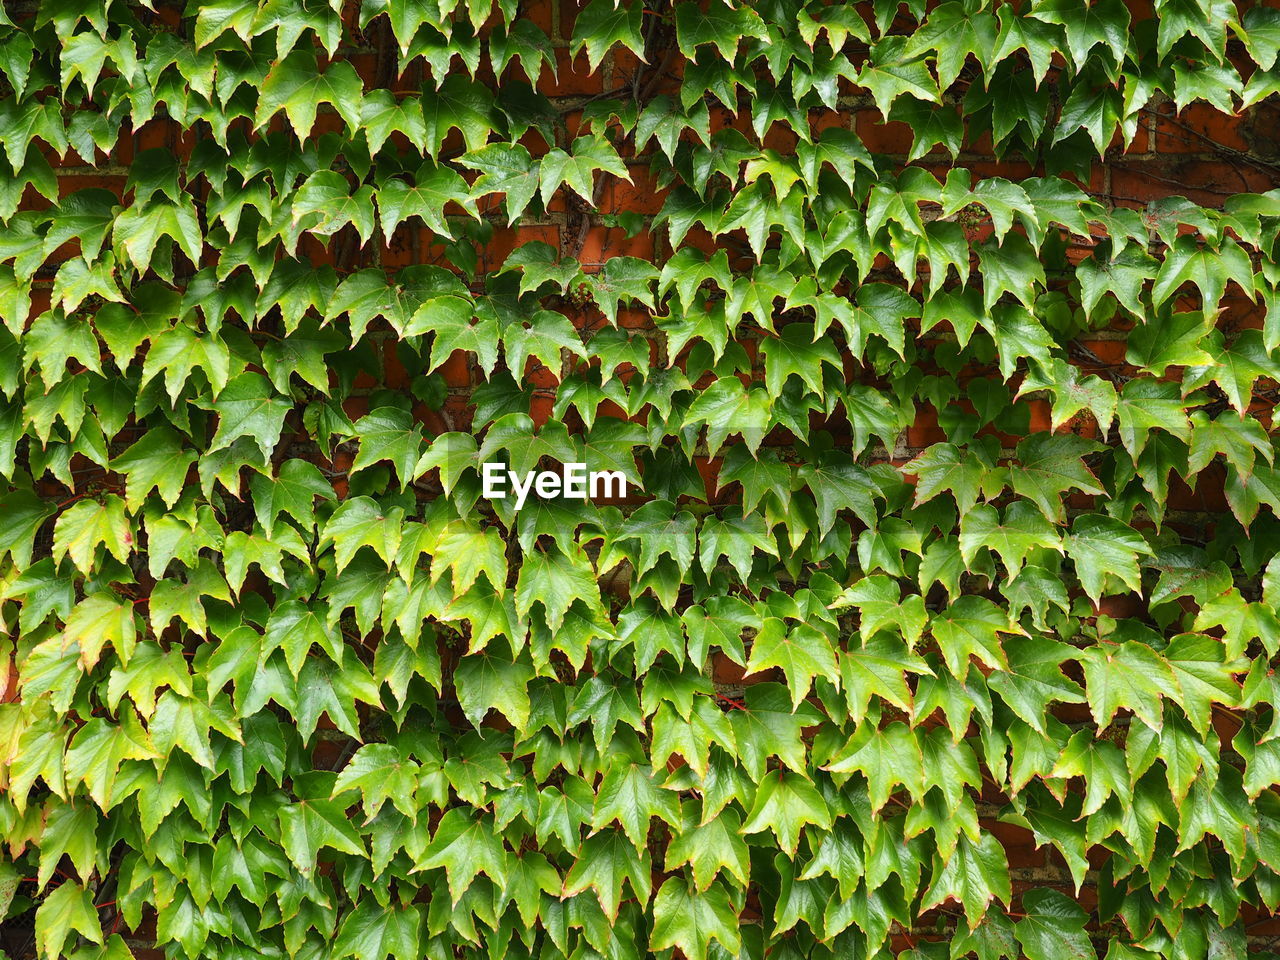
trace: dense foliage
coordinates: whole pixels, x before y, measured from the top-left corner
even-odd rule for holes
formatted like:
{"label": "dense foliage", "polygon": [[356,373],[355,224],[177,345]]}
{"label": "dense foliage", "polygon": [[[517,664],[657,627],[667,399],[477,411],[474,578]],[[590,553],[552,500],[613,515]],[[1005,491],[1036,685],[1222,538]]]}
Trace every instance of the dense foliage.
{"label": "dense foliage", "polygon": [[[1280,10],[1251,0],[945,1],[597,0],[523,6],[516,0],[221,0],[178,7],[116,0],[41,0],[0,13],[0,677],[10,681],[0,712],[0,909],[8,950],[81,960],[119,960],[150,939],[170,958],[728,958],[1067,958],[1244,957],[1251,927],[1280,903],[1280,621],[1280,482],[1270,421],[1280,366],[1280,194],[1266,149],[1224,148],[1244,190],[1205,206],[1168,194],[1143,207],[1113,195],[1105,161],[1186,108],[1214,118],[1273,104],[1280,89]],[[625,470],[639,495],[621,502],[481,499],[480,461]],[[867,149],[863,123],[905,122],[904,157]],[[1010,869],[1020,836],[1062,869]]]}

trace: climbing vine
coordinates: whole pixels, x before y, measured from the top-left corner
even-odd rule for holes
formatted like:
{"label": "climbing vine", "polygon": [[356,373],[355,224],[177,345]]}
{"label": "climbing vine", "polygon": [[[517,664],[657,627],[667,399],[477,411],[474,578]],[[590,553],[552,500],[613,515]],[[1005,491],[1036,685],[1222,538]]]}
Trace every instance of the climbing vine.
{"label": "climbing vine", "polygon": [[[36,0],[0,10],[0,943],[12,959],[234,958],[626,960],[639,957],[1146,960],[1261,955],[1280,896],[1279,476],[1272,420],[1280,369],[1280,7],[1252,0],[983,0],[834,2],[691,0],[216,0]],[[626,497],[486,496],[484,463],[521,475],[574,463],[626,477]]]}

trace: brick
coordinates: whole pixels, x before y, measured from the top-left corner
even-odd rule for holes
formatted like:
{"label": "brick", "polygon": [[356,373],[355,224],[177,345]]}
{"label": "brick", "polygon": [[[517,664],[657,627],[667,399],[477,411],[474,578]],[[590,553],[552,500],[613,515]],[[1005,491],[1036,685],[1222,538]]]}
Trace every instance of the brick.
{"label": "brick", "polygon": [[857,112],[854,119],[854,129],[859,138],[870,152],[875,153],[906,156],[909,152],[913,141],[913,135],[909,126],[901,122],[885,122],[880,119],[879,110],[865,109]]}
{"label": "brick", "polygon": [[587,231],[585,242],[577,258],[585,266],[598,267],[611,257],[626,256],[644,259],[652,259],[654,255],[654,244],[652,235],[643,231],[635,237],[627,238],[623,229],[594,227]]}
{"label": "brick", "polygon": [[983,818],[979,821],[981,828],[995,836],[1004,849],[1011,868],[1032,868],[1044,866],[1045,861],[1044,850],[1037,850],[1034,835],[1029,829],[997,820]]}
{"label": "brick", "polygon": [[1155,151],[1164,154],[1190,153],[1195,154],[1214,153],[1223,147],[1243,151],[1250,150],[1251,126],[1248,117],[1232,117],[1220,113],[1207,104],[1199,103],[1190,104],[1179,114],[1175,113],[1174,104],[1166,103],[1159,106],[1155,119]]}

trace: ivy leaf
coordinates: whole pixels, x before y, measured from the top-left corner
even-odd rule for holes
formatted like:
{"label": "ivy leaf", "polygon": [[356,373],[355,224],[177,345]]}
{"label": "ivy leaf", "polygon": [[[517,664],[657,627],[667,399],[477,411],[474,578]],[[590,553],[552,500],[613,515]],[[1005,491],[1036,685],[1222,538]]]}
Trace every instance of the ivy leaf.
{"label": "ivy leaf", "polygon": [[1014,924],[1015,936],[1029,960],[1061,960],[1081,958],[1095,958],[1096,954],[1084,928],[1088,916],[1075,902],[1056,890],[1037,888],[1024,893],[1022,899],[1025,916]]}
{"label": "ivy leaf", "polygon": [[997,554],[1011,577],[1016,576],[1031,553],[1038,548],[1062,551],[1061,541],[1050,521],[1027,501],[1019,500],[1009,505],[1002,518],[995,508],[986,504],[976,506],[962,517],[959,542],[962,557],[967,566],[971,566],[978,550],[985,547]]}
{"label": "ivy leaf", "polygon": [[707,425],[707,445],[713,454],[720,450],[729,436],[737,434],[750,452],[754,455],[770,429],[772,401],[767,391],[759,386],[745,387],[737,377],[721,377],[695,399],[684,416],[683,427]]}
{"label": "ivy leaf", "polygon": [[318,104],[330,103],[353,132],[360,127],[364,85],[352,65],[344,61],[332,63],[321,72],[316,56],[300,49],[276,63],[267,74],[263,82],[254,121],[255,128],[260,128],[280,110],[284,110],[297,136],[305,141],[314,126]]}
{"label": "ivy leaf", "polygon": [[353,474],[383,461],[389,461],[394,465],[403,491],[416,475],[416,469],[422,453],[422,429],[409,414],[400,408],[387,406],[375,409],[355,423],[355,435],[360,441],[360,447],[350,469]]}
{"label": "ivy leaf", "polygon": [[218,414],[218,427],[207,453],[211,453],[227,448],[240,437],[249,437],[255,440],[265,460],[269,460],[279,440],[285,415],[293,409],[292,401],[279,398],[266,378],[256,373],[246,372],[233,379],[207,407]]}
{"label": "ivy leaf", "polygon": [[1120,707],[1128,708],[1153,730],[1159,732],[1163,724],[1162,699],[1167,696],[1177,699],[1176,679],[1167,661],[1150,647],[1138,641],[1130,641],[1117,644],[1105,643],[1086,649],[1080,659],[1084,672],[1091,711],[1098,729],[1106,728]]}
{"label": "ivy leaf", "polygon": [[454,678],[463,712],[478,730],[489,709],[495,709],[509,720],[516,729],[523,730],[528,723],[530,712],[530,699],[527,687],[534,674],[532,667],[519,661],[498,656],[488,650],[461,658],[455,670]]}
{"label": "ivy leaf", "polygon": [[931,446],[903,467],[904,472],[917,477],[914,500],[917,505],[928,502],[944,491],[950,491],[956,503],[961,517],[967,516],[979,499],[984,479],[991,466],[975,451],[961,449],[950,443],[938,443]]}
{"label": "ivy leaf", "polygon": [[409,956],[417,953],[424,924],[421,906],[415,904],[387,907],[379,906],[374,900],[366,899],[360,901],[344,919],[333,946],[334,956],[339,960],[349,957],[359,960],[385,960],[389,957]]}
{"label": "ivy leaf", "polygon": [[648,850],[640,851],[628,843],[624,835],[616,831],[596,833],[585,841],[575,863],[564,880],[563,887],[565,895],[571,896],[589,889],[594,889],[604,912],[611,922],[617,921],[624,883],[630,883],[632,891],[642,904],[647,903],[652,891],[652,865]]}
{"label": "ivy leaf", "polygon": [[154,488],[168,507],[172,507],[179,500],[185,487],[189,468],[196,460],[196,453],[182,447],[182,437],[175,431],[162,426],[152,429],[111,462],[111,469],[126,476],[126,508],[136,511]]}
{"label": "ivy leaf", "polygon": [[804,824],[814,824],[821,830],[830,829],[832,822],[832,815],[827,803],[814,785],[804,774],[780,769],[775,777],[771,774],[765,777],[757,790],[754,803],[740,832],[747,834],[772,831],[780,848],[789,856],[794,856]]}
{"label": "ivy leaf", "polygon": [[255,515],[268,538],[272,537],[281,514],[287,515],[300,525],[308,535],[315,527],[315,498],[331,500],[335,497],[332,485],[326,481],[317,466],[303,460],[291,458],[283,462],[274,478],[255,473],[250,479],[250,487]]}
{"label": "ivy leaf", "polygon": [[1011,623],[1007,614],[986,598],[966,594],[930,620],[929,628],[937,642],[950,672],[956,678],[962,680],[968,675],[970,658],[974,657],[992,669],[1009,670],[1009,664],[999,634],[1022,634],[1021,628]]}
{"label": "ivy leaf", "polygon": [[640,4],[613,3],[608,0],[594,0],[580,11],[575,19],[570,54],[574,56],[585,48],[587,52],[589,70],[595,72],[603,58],[615,44],[621,44],[643,62],[647,62],[644,55],[645,47],[641,29],[642,13]]}
{"label": "ivy leaf", "polygon": [[1049,638],[1032,635],[1010,644],[1008,649],[1009,669],[992,673],[988,678],[988,684],[1020,718],[1043,736],[1049,736],[1045,721],[1046,710],[1051,702],[1086,703],[1085,691],[1061,671],[1061,663],[1077,659],[1075,647]]}
{"label": "ivy leaf", "polygon": [[997,899],[1008,905],[1013,895],[1008,866],[1004,849],[994,835],[987,833],[977,845],[962,834],[950,858],[935,857],[934,877],[921,905],[922,911],[950,899],[963,905],[966,919],[971,932],[982,921],[992,900]]}
{"label": "ivy leaf", "polygon": [[669,872],[684,864],[691,865],[695,888],[700,892],[706,891],[722,871],[731,875],[745,887],[749,881],[749,848],[741,836],[741,818],[732,808],[727,808],[703,824],[697,803],[687,801],[683,806],[682,828],[667,847],[665,869]]}
{"label": "ivy leaf", "polygon": [[92,572],[97,547],[102,544],[109,553],[122,563],[127,562],[134,546],[133,532],[126,513],[125,502],[115,495],[108,495],[102,502],[83,500],[70,507],[58,517],[54,528],[53,555],[55,562],[69,555],[77,568],[86,575]]}
{"label": "ivy leaf", "polygon": [[654,901],[654,925],[650,947],[655,950],[677,947],[688,960],[707,960],[712,942],[716,942],[731,955],[736,955],[742,947],[738,912],[733,906],[723,885],[717,882],[700,893],[685,879],[674,875],[666,880]]}
{"label": "ivy leaf", "polygon": [[1123,60],[1127,48],[1130,17],[1127,7],[1119,0],[1106,0],[1083,7],[1071,3],[1067,0],[1038,0],[1029,11],[1030,16],[1065,28],[1068,49],[1077,69],[1082,68],[1094,47],[1101,44],[1109,49],[1116,65]]}
{"label": "ivy leaf", "polygon": [[1075,564],[1076,572],[1087,595],[1096,602],[1102,598],[1108,575],[1116,578],[1131,590],[1141,591],[1141,580],[1137,556],[1151,556],[1154,552],[1143,537],[1127,525],[1113,518],[1098,514],[1077,516],[1064,542],[1066,552]]}
{"label": "ivy leaf", "polygon": [[673,827],[680,824],[680,810],[676,795],[660,786],[652,768],[619,756],[610,764],[597,792],[592,821],[592,827],[598,830],[616,821],[638,852],[644,848],[649,832],[651,819],[656,815]]}
{"label": "ivy leaf", "polygon": [[78,884],[69,881],[60,884],[44,898],[37,911],[35,921],[35,939],[42,956],[54,958],[63,956],[63,948],[72,930],[97,944],[103,944],[103,934],[90,891]]}
{"label": "ivy leaf", "polygon": [[585,601],[589,607],[597,607],[599,603],[599,592],[590,561],[581,553],[564,554],[558,550],[541,550],[535,548],[524,560],[516,586],[516,611],[521,618],[527,617],[535,602],[541,605],[548,625],[553,631],[559,629],[570,606],[578,599]]}
{"label": "ivy leaf", "polygon": [[706,44],[715,46],[723,62],[733,63],[740,43],[745,38],[753,38],[765,44],[770,42],[769,32],[759,14],[749,7],[734,7],[722,0],[712,0],[706,7],[679,5],[675,8],[677,39],[680,51],[690,61],[697,60],[697,48]]}
{"label": "ivy leaf", "polygon": [[1015,492],[1035,503],[1049,520],[1060,523],[1065,517],[1063,495],[1074,489],[1099,497],[1105,492],[1082,460],[1084,455],[1098,451],[1100,444],[1073,434],[1050,434],[1038,433],[1018,443],[1015,460],[1009,466],[1010,484]]}
{"label": "ivy leaf", "polygon": [[900,721],[895,721],[880,729],[859,728],[826,769],[837,774],[861,772],[867,780],[872,813],[878,812],[888,801],[896,785],[904,786],[914,798],[924,794],[924,779],[923,758],[919,741],[913,731]]}
{"label": "ivy leaf", "polygon": [[793,709],[797,708],[807,695],[815,676],[824,678],[839,686],[839,670],[834,651],[825,633],[807,624],[801,624],[789,631],[781,618],[767,617],[763,622],[754,641],[746,668],[749,674],[775,667],[782,669],[787,678],[791,692]]}
{"label": "ivy leaf", "polygon": [[481,872],[499,887],[503,885],[508,874],[511,855],[494,829],[489,816],[474,817],[465,809],[454,807],[446,812],[439,822],[430,842],[415,861],[414,871],[444,868],[451,900],[456,904]]}

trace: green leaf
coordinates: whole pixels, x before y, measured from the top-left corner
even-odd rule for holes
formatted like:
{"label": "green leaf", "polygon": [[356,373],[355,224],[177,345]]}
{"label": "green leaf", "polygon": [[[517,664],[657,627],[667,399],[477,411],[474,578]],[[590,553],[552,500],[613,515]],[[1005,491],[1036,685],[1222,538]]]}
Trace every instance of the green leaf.
{"label": "green leaf", "polygon": [[1089,703],[1096,725],[1100,728],[1106,727],[1121,707],[1128,708],[1153,730],[1159,732],[1163,723],[1162,699],[1167,696],[1177,699],[1177,681],[1167,661],[1148,646],[1138,641],[1129,641],[1117,644],[1103,643],[1085,650],[1080,660],[1084,670]]}
{"label": "green leaf", "polygon": [[495,709],[509,720],[516,729],[523,730],[528,724],[530,712],[528,685],[534,674],[533,667],[520,662],[499,657],[487,650],[463,658],[456,667],[454,677],[460,704],[465,714],[475,727],[480,728],[481,722],[490,709]]}
{"label": "green leaf", "polygon": [[982,663],[994,669],[1010,669],[1000,634],[1017,634],[1022,632],[1021,628],[1011,623],[1008,615],[986,598],[969,595],[962,597],[930,620],[929,628],[938,644],[951,675],[962,681],[968,674],[970,658],[975,657]]}
{"label": "green leaf", "polygon": [[983,834],[981,842],[975,845],[962,835],[955,850],[949,859],[935,858],[933,879],[921,905],[921,911],[949,900],[962,904],[970,931],[974,930],[984,917],[991,901],[996,898],[1007,905],[1011,902],[1012,891],[1008,865],[1003,848],[993,834]]}
{"label": "green leaf", "polygon": [[839,671],[834,651],[825,633],[807,624],[800,624],[789,631],[784,621],[775,617],[767,617],[760,627],[752,646],[746,669],[748,673],[756,673],[775,667],[782,669],[787,678],[791,694],[793,708],[797,708],[807,695],[815,677],[821,677],[839,685]]}
{"label": "green leaf", "polygon": [[1103,596],[1108,577],[1114,577],[1131,590],[1142,591],[1137,556],[1150,556],[1154,552],[1143,537],[1127,525],[1113,518],[1097,514],[1089,514],[1076,517],[1064,542],[1066,552],[1075,564],[1076,572],[1087,595],[1097,603]]}
{"label": "green leaf", "polygon": [[596,834],[585,841],[576,861],[563,882],[564,895],[571,896],[589,889],[594,889],[602,909],[611,922],[616,922],[624,884],[629,882],[632,892],[642,905],[647,903],[652,891],[652,866],[648,852],[637,850],[617,831],[609,831]]}
{"label": "green leaf", "polygon": [[1088,916],[1075,902],[1056,890],[1037,888],[1023,894],[1022,901],[1025,916],[1014,924],[1015,936],[1029,960],[1080,960],[1097,957],[1084,928]]}
{"label": "green leaf", "polygon": [[669,877],[660,889],[654,902],[654,925],[650,947],[656,951],[676,946],[688,960],[706,960],[712,943],[716,942],[731,955],[736,955],[742,947],[738,914],[723,886],[717,882],[701,893],[681,877]]}
{"label": "green leaf", "polygon": [[83,500],[71,506],[58,517],[54,528],[53,555],[56,562],[69,555],[77,568],[86,575],[92,571],[98,545],[104,545],[107,552],[123,563],[127,562],[134,546],[132,527],[126,514],[125,501],[114,495],[108,495],[103,502]]}
{"label": "green leaf", "polygon": [[641,30],[642,10],[639,4],[614,3],[609,0],[594,0],[579,12],[574,22],[573,39],[570,49],[571,56],[586,48],[589,71],[595,72],[603,58],[615,44],[621,44],[644,62],[645,45]]}
{"label": "green leaf", "polygon": [[761,17],[750,7],[734,7],[720,0],[713,0],[704,7],[700,5],[676,5],[675,12],[677,36],[680,52],[691,61],[697,58],[697,48],[704,45],[714,45],[722,60],[730,64],[734,61],[740,41],[749,37],[768,43],[769,35]]}
{"label": "green leaf", "polygon": [[269,460],[279,440],[286,414],[292,410],[293,402],[278,397],[268,380],[259,374],[246,372],[231,380],[208,405],[218,416],[218,427],[207,453],[211,453],[228,448],[239,437],[250,437],[256,442],[265,460]]}
{"label": "green leaf", "polygon": [[299,49],[273,65],[264,79],[254,119],[255,128],[260,128],[280,110],[284,110],[295,133],[301,140],[308,137],[314,125],[319,103],[331,104],[352,131],[360,127],[363,95],[363,85],[353,66],[344,61],[331,64],[321,72],[316,56]]}
{"label": "green leaf", "polygon": [[61,884],[45,897],[41,903],[35,917],[35,940],[42,957],[53,958],[61,957],[69,935],[73,930],[97,944],[103,944],[103,934],[90,891],[79,885],[68,881]]}
{"label": "green leaf", "polygon": [[472,884],[477,876],[482,873],[500,887],[504,884],[509,870],[511,855],[494,829],[490,816],[472,817],[468,811],[456,807],[447,811],[440,820],[430,842],[415,861],[414,871],[444,868],[451,899],[455,905]]}
{"label": "green leaf", "polygon": [[278,811],[282,845],[290,860],[303,876],[310,876],[316,868],[321,849],[328,849],[357,856],[367,856],[363,841],[351,824],[341,803],[325,799],[302,799],[297,802],[283,806]]}
{"label": "green leaf", "polygon": [[334,958],[352,957],[356,960],[385,960],[389,957],[409,956],[418,953],[423,924],[422,907],[415,904],[393,907],[382,907],[370,899],[362,899],[344,919],[333,946]]}

